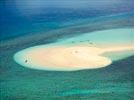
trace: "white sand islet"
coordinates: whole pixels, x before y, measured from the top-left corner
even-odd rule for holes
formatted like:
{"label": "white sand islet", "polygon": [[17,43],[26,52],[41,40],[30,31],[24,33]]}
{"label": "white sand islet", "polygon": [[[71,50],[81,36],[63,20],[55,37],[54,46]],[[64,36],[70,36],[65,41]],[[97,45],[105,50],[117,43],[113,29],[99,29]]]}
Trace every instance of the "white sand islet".
{"label": "white sand islet", "polygon": [[54,70],[58,70],[69,71],[73,70],[90,69],[99,68],[104,67],[112,63],[111,59],[102,55],[107,52],[114,52],[124,50],[134,49],[134,47],[130,46],[126,47],[122,47],[104,48],[91,47],[85,46],[53,46],[48,47],[42,46],[37,46],[35,47],[34,47],[27,49],[23,51],[18,52],[14,57],[17,62],[22,65],[26,67],[34,68],[37,69]]}

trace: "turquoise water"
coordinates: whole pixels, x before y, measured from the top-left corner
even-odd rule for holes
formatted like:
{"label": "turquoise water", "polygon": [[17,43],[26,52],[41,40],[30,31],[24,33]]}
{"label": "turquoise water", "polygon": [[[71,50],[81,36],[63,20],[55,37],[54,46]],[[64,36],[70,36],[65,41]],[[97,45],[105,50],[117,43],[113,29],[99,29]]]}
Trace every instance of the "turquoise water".
{"label": "turquoise water", "polygon": [[[1,75],[0,76],[1,84],[0,82],[1,87],[0,92],[1,100],[15,100],[13,99],[22,100],[43,100],[41,99],[50,100],[69,100],[67,99],[74,100],[85,100],[83,99],[92,100],[102,100],[106,99],[111,100],[115,99],[122,100],[133,100],[134,84],[133,80],[134,64],[134,58],[133,56],[117,61],[115,61],[110,65],[104,68],[91,70],[84,70],[72,72],[45,71],[37,70],[26,68],[17,64],[13,59],[13,55],[17,52],[26,48],[42,44],[55,43],[59,41],[64,41],[69,42],[72,40],[66,41],[66,40],[70,38],[74,38],[75,40],[74,36],[78,36],[78,38],[81,38],[77,35],[83,34],[83,37],[85,29],[89,29],[86,33],[92,33],[93,31],[98,33],[102,35],[101,33],[104,29],[108,30],[113,29],[113,25],[117,30],[119,32],[121,31],[116,28],[124,28],[124,30],[128,28],[132,30],[133,24],[129,21],[133,22],[133,18],[129,16],[129,18],[127,17],[118,19],[114,19],[111,17],[108,18],[109,22],[109,24],[107,22],[103,21],[99,22],[99,20],[93,24],[92,23],[86,24],[80,28],[82,33],[75,35],[79,29],[75,27],[73,27],[65,29],[59,31],[53,31],[53,35],[50,36],[45,34],[46,35],[42,34],[37,37],[37,35],[32,35],[14,39],[9,41],[1,42],[3,43],[0,47],[2,51],[0,54]],[[128,42],[133,41],[132,36],[131,38],[130,36],[130,41],[128,39],[127,42]],[[57,37],[56,33],[60,33],[60,35],[60,37]],[[122,26],[121,22],[126,24]],[[131,36],[131,32],[127,33]],[[106,24],[111,25],[107,27],[104,27],[108,25]],[[125,31],[124,32],[124,36],[126,36]],[[88,34],[84,35],[86,39],[86,35],[88,36]],[[75,26],[79,27],[81,26],[77,25]],[[99,24],[100,27],[98,27],[98,22]],[[50,40],[50,37],[52,41],[47,41]],[[63,33],[65,35],[61,36]],[[110,42],[113,39],[111,38]],[[118,41],[116,37],[116,41]],[[75,39],[78,41],[80,40]],[[92,27],[93,29],[90,28]],[[95,37],[98,38],[100,37]]]}
{"label": "turquoise water", "polygon": [[[104,38],[102,37],[101,31],[117,29],[118,33],[119,32],[118,28],[128,29],[126,28],[133,29],[134,27],[134,7],[133,9],[134,2],[131,0],[108,0],[106,3],[106,0],[102,0],[103,2],[98,2],[98,0],[90,1],[79,1],[76,6],[76,0],[69,1],[68,3],[64,2],[60,3],[56,0],[56,5],[49,0],[49,6],[45,6],[48,0],[38,0],[36,3],[31,0],[1,0],[0,3],[0,67],[0,100],[134,100],[133,92],[134,94],[134,56],[130,56],[126,58],[114,62],[110,65],[104,68],[97,69],[91,70],[85,70],[69,72],[47,71],[37,70],[26,68],[16,63],[13,59],[13,55],[17,52],[26,48],[38,45],[55,43],[63,40],[63,44],[65,43],[64,40],[68,43],[74,39],[77,41],[80,39],[84,41],[86,40],[86,36],[89,36],[88,33],[97,32],[101,35],[95,37],[92,33],[91,35],[99,41],[97,42],[90,38],[90,40],[98,45],[104,43],[100,40]],[[118,34],[111,32],[113,35],[110,40],[104,39],[114,43],[118,42],[118,39],[124,40],[125,39],[127,43],[133,42],[133,35],[130,34],[133,30],[127,34],[123,33],[123,37],[119,37],[121,33]],[[82,33],[84,39],[80,38]],[[80,6],[82,2],[84,6]],[[111,40],[115,38],[115,42]],[[104,35],[109,36],[108,33]],[[78,37],[76,40],[74,36]],[[118,58],[117,56],[112,59]],[[124,41],[120,42],[124,44]],[[109,53],[108,56],[112,56]],[[37,2],[42,2],[40,4]],[[87,6],[84,5],[87,4]]]}
{"label": "turquoise water", "polygon": [[114,45],[118,44],[116,45],[126,45],[134,43],[134,32],[133,34],[134,29],[132,28],[126,28],[122,29],[114,29],[110,30],[98,31],[94,32],[86,33],[83,35],[76,36],[76,37],[65,40],[66,39],[62,40],[60,40],[58,41],[62,43],[60,44],[64,43],[62,44],[66,43],[64,44],[72,43],[72,42],[77,44],[81,43],[85,43],[87,42],[91,43],[95,46],[99,46],[99,47],[103,46],[112,45],[112,44]]}

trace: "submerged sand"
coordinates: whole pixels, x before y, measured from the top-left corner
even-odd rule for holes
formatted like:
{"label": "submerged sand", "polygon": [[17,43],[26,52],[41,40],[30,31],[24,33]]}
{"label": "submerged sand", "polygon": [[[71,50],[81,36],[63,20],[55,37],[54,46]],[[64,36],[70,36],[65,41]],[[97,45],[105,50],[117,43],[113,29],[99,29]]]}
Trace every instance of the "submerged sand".
{"label": "submerged sand", "polygon": [[[78,70],[85,69],[91,69],[105,67],[112,63],[112,61],[118,60],[129,56],[127,55],[131,55],[125,52],[130,50],[134,51],[134,47],[133,40],[134,32],[133,34],[134,29],[127,28],[125,29],[113,29],[109,30],[99,31],[88,33],[74,37],[66,39],[66,40],[59,39],[58,42],[47,45],[41,45],[33,47],[28,48],[16,53],[14,56],[14,60],[19,64],[26,67],[30,68],[48,70],[68,71]],[[120,54],[122,54],[118,52],[124,52],[124,50],[126,55],[120,55],[120,57],[117,57],[116,53]],[[105,54],[109,53],[112,55],[107,55]],[[130,54],[133,55],[134,53],[133,51],[133,53]]]}
{"label": "submerged sand", "polygon": [[134,50],[134,46],[126,46],[107,48],[102,48],[83,46],[52,46],[48,47],[42,46],[37,46],[29,49],[27,49],[16,54],[14,58],[20,64],[24,66],[37,69],[54,70],[62,70],[67,71],[85,69],[91,69],[104,67],[112,63],[112,62],[110,59],[110,58],[104,56],[103,54],[107,52],[113,52],[127,50]]}

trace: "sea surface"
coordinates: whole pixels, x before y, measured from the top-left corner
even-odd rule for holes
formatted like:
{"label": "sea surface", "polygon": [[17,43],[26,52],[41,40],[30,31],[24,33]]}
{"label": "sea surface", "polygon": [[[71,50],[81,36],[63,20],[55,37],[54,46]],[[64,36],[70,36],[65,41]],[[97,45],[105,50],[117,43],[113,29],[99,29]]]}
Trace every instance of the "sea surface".
{"label": "sea surface", "polygon": [[[14,54],[19,51],[29,47],[38,45],[55,43],[65,39],[71,39],[87,33],[112,29],[117,29],[122,28],[124,29],[129,28],[134,29],[134,0],[103,0],[100,2],[96,0],[92,1],[86,0],[88,1],[73,0],[69,2],[65,1],[66,0],[60,1],[56,0],[56,1],[41,0],[37,1],[27,0],[22,1],[20,0],[0,0],[0,100],[134,100],[133,92],[134,94],[134,55],[131,55],[122,59],[118,61],[115,61],[110,65],[104,68],[88,70],[73,71],[69,72],[60,71],[51,71],[37,70],[23,67],[15,62],[13,58]],[[113,37],[113,43],[115,38],[123,39],[122,37]],[[130,37],[130,41],[134,39],[131,35]],[[129,40],[129,37],[126,38]]]}

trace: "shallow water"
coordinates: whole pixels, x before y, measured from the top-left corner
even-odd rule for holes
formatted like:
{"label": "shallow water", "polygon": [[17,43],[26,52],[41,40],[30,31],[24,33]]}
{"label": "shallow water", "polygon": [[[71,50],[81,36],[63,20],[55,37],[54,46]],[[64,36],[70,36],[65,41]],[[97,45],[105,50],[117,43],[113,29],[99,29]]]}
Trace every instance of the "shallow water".
{"label": "shallow water", "polygon": [[[120,61],[115,61],[110,65],[104,68],[97,69],[91,70],[85,70],[69,72],[47,71],[37,70],[26,68],[16,63],[13,59],[14,54],[19,51],[33,46],[44,44],[49,44],[66,39],[71,37],[72,38],[81,34],[99,31],[104,30],[122,28],[134,28],[133,0],[121,0],[118,2],[115,0],[110,0],[109,6],[105,6],[104,2],[93,3],[97,5],[92,9],[54,9],[47,9],[48,14],[41,14],[45,11],[43,11],[37,14],[31,14],[31,10],[29,7],[33,6],[27,4],[30,4],[25,2],[28,0],[23,0],[25,4],[21,5],[20,0],[2,0],[0,3],[0,16],[1,14],[0,23],[0,40],[1,38],[0,47],[0,99],[3,100],[69,100],[106,100],[104,99],[111,100],[133,100],[134,98],[133,94],[134,90],[134,56],[119,60]],[[16,8],[16,5],[15,1],[20,4],[21,9]],[[31,8],[35,8],[32,13],[35,13],[36,6]],[[97,10],[98,4],[100,4],[99,8]],[[127,39],[128,43],[132,42]],[[115,37],[117,42],[119,40]],[[111,58],[116,60],[116,55],[115,58]],[[98,36],[93,38],[99,38]],[[116,1],[113,3],[111,2]],[[48,13],[53,12],[50,14]],[[29,1],[32,2],[32,0]]]}
{"label": "shallow water", "polygon": [[88,46],[97,46],[102,47],[100,46],[104,47],[108,45],[112,45],[110,46],[115,45],[113,46],[119,45],[117,46],[121,45],[119,46],[124,45],[128,45],[133,43],[134,41],[133,36],[134,38],[134,32],[133,34],[134,29],[132,28],[125,28],[121,29],[115,29],[100,31],[92,32],[83,34],[82,36],[82,34],[73,38],[65,39],[67,40],[63,39],[64,40],[60,39],[59,40],[59,44],[70,44],[68,45],[73,44],[71,45],[75,44],[73,45],[78,44],[83,44],[84,46],[84,42],[86,45],[86,43],[90,45]]}

